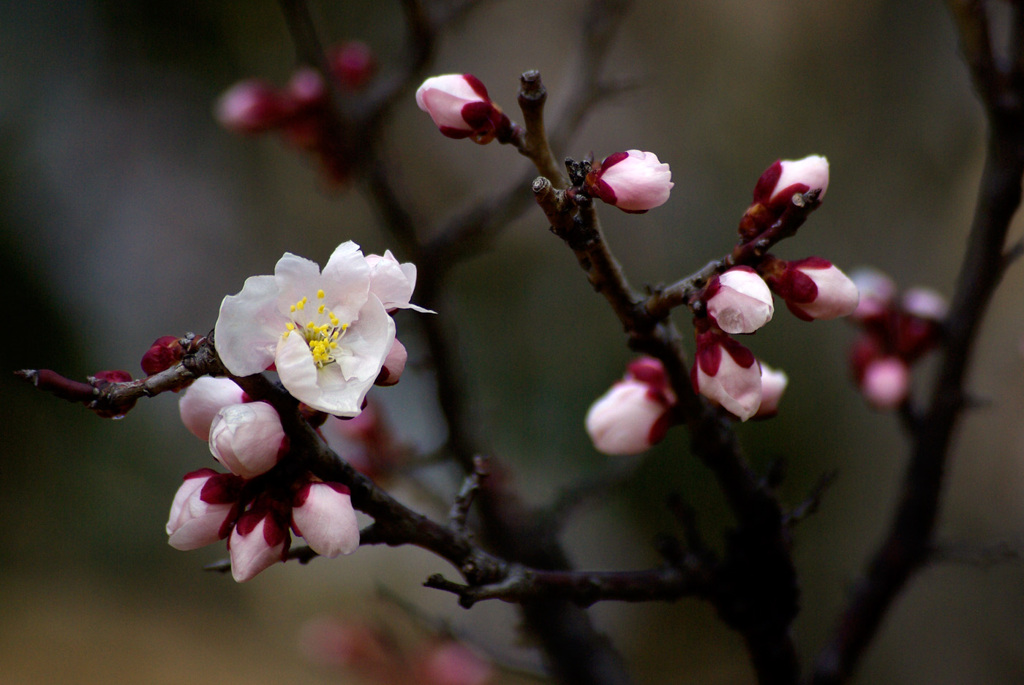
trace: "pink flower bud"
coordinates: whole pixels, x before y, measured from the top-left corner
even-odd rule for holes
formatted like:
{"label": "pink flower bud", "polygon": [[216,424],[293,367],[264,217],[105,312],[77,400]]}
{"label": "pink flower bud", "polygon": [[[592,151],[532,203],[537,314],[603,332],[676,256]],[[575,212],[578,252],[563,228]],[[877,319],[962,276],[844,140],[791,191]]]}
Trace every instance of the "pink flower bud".
{"label": "pink flower bud", "polygon": [[902,307],[905,312],[913,316],[923,319],[939,322],[945,319],[948,309],[948,304],[943,296],[931,289],[920,287],[905,290],[902,299]]}
{"label": "pink flower bud", "polygon": [[646,450],[663,439],[671,422],[671,409],[676,403],[676,398],[669,385],[667,376],[661,362],[652,358],[642,358],[631,363],[623,380],[616,383],[590,407],[585,420],[586,429],[596,449],[603,453],[611,455],[628,455],[637,454]]}
{"label": "pink flower bud", "polygon": [[869,362],[865,368],[860,384],[861,391],[870,404],[878,409],[889,410],[896,408],[906,399],[909,391],[909,369],[903,361],[895,357],[886,357]]}
{"label": "pink flower bud", "polygon": [[785,205],[790,203],[794,194],[804,194],[812,190],[820,190],[818,200],[823,199],[827,190],[829,181],[829,164],[825,157],[814,155],[798,160],[778,160],[762,174],[754,190],[754,201],[767,205]]}
{"label": "pink flower bud", "polygon": [[227,537],[234,519],[238,499],[243,482],[241,478],[230,474],[219,474],[208,467],[186,474],[184,482],[175,495],[166,527],[170,546],[183,551],[196,549]]}
{"label": "pink flower bud", "polygon": [[204,441],[209,440],[211,424],[218,411],[225,406],[244,403],[246,397],[244,391],[233,381],[227,378],[204,376],[195,380],[186,390],[179,401],[179,411],[182,422],[191,432]]}
{"label": "pink flower bud", "polygon": [[211,452],[216,459],[233,473],[249,480],[268,471],[275,466],[286,447],[285,435],[278,414],[269,404],[262,402],[230,405],[220,409],[214,418],[210,428],[209,443]]}
{"label": "pink flower bud", "polygon": [[152,375],[166,370],[181,360],[184,354],[184,350],[176,336],[163,336],[155,341],[144,355],[141,361],[141,366],[146,375]]}
{"label": "pink flower bud", "polygon": [[420,109],[428,113],[443,135],[457,139],[469,137],[479,144],[488,143],[497,136],[507,135],[511,128],[511,121],[490,99],[485,86],[480,80],[470,74],[447,74],[426,79],[416,92],[416,102]]}
{"label": "pink flower bud", "polygon": [[338,483],[308,482],[298,491],[293,502],[292,517],[292,527],[295,533],[303,537],[311,549],[324,557],[333,558],[341,554],[350,554],[359,547],[359,530],[356,515],[351,503],[349,488]]}
{"label": "pink flower bud", "polygon": [[358,41],[350,41],[332,50],[329,55],[329,60],[332,73],[341,86],[349,90],[358,90],[364,87],[372,77],[376,68],[374,57],[371,48],[365,43]]}
{"label": "pink flower bud", "polygon": [[774,309],[772,295],[766,283],[752,268],[740,265],[710,279],[705,296],[708,315],[722,331],[732,334],[746,334],[754,332],[771,320]]}
{"label": "pink flower bud", "polygon": [[309,67],[303,67],[294,72],[287,86],[287,93],[299,110],[315,109],[327,103],[327,86],[319,72]]}
{"label": "pink flower bud", "polygon": [[816,257],[810,257],[802,260],[786,263],[781,272],[765,276],[768,283],[775,292],[786,301],[787,306],[797,317],[807,321],[818,319],[828,320],[852,314],[856,310],[859,298],[856,285],[841,271],[826,260]]}
{"label": "pink flower bud", "polygon": [[407,350],[401,342],[396,338],[388,354],[385,359],[381,370],[375,384],[381,386],[391,386],[397,384],[404,369],[407,362],[408,356]]}
{"label": "pink flower bud", "polygon": [[758,419],[770,418],[776,415],[778,411],[778,406],[788,384],[788,376],[781,370],[773,369],[763,362],[759,362],[761,373],[761,381],[762,395],[760,405],[753,418]]}
{"label": "pink flower bud", "polygon": [[695,361],[691,370],[691,381],[695,390],[715,404],[719,405],[744,422],[755,415],[761,403],[762,397],[761,372],[756,360],[751,351],[720,331],[712,329],[697,334],[697,348]]}
{"label": "pink flower bud", "polygon": [[283,124],[295,112],[291,101],[270,84],[257,80],[248,80],[237,83],[222,95],[215,107],[215,118],[229,131],[245,134],[254,134],[271,130]]}
{"label": "pink flower bud", "polygon": [[668,199],[673,186],[669,164],[661,163],[655,153],[636,150],[611,154],[606,158],[588,174],[585,183],[588,192],[598,197],[603,201],[630,213],[642,213],[665,203]]}
{"label": "pink flower bud", "polygon": [[229,539],[228,546],[230,554],[232,575],[236,582],[245,582],[275,563],[286,559],[290,540],[287,528],[278,518],[278,514],[269,507],[258,503],[254,507],[239,517]]}

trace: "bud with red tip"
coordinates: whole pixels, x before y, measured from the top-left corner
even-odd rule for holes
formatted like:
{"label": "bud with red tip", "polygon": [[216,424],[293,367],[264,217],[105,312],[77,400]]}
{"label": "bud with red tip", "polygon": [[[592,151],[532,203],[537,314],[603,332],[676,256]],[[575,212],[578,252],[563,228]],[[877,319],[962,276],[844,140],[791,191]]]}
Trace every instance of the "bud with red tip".
{"label": "bud with red tip", "polygon": [[719,405],[744,422],[755,415],[761,403],[762,395],[761,372],[756,359],[750,351],[723,332],[706,324],[702,326],[698,325],[696,336],[697,347],[694,364],[691,370],[691,381],[694,389],[715,404]]}
{"label": "bud with red tip", "polygon": [[376,65],[372,50],[367,44],[360,41],[349,41],[330,50],[328,58],[332,73],[334,77],[342,87],[348,90],[360,90],[366,85],[375,73]]}
{"label": "bud with red tip", "polygon": [[467,74],[447,74],[429,78],[420,86],[415,95],[418,108],[428,113],[443,135],[454,139],[471,138],[474,142],[485,144],[496,138],[501,140],[511,133],[511,121],[490,99],[484,84],[474,76]]}
{"label": "bud with red tip", "polygon": [[765,275],[765,279],[773,291],[785,300],[790,311],[799,318],[809,322],[816,319],[828,320],[849,315],[856,311],[859,299],[857,287],[851,279],[827,260],[816,257],[810,257],[802,260],[787,262],[778,259],[766,262],[762,271]]}
{"label": "bud with red tip", "polygon": [[738,266],[712,278],[707,287],[704,296],[708,315],[720,330],[732,334],[748,334],[754,332],[771,320],[774,309],[772,294],[764,280],[749,266]]}
{"label": "bud with red tip", "polygon": [[591,406],[585,421],[586,429],[597,450],[610,455],[626,455],[637,454],[646,450],[663,439],[671,423],[671,411],[677,400],[669,385],[668,377],[661,362],[646,356],[631,363],[624,378],[619,381]]}
{"label": "bud with red tip", "polygon": [[230,554],[232,575],[236,582],[245,582],[275,563],[286,559],[290,543],[290,537],[286,523],[276,503],[267,498],[259,498],[251,508],[239,517],[231,533],[228,544]]}
{"label": "bud with red tip", "polygon": [[[818,203],[824,198],[829,182],[829,166],[826,158],[815,154],[799,160],[779,160],[772,164],[760,177],[753,192],[753,202],[742,217],[739,228],[741,236],[746,240],[752,240],[777,221],[790,206],[794,204],[794,197],[816,191]],[[800,217],[798,225],[803,222]]]}
{"label": "bud with red tip", "polygon": [[661,163],[655,153],[636,150],[613,153],[598,164],[594,164],[592,170],[586,177],[584,184],[588,192],[605,202],[629,213],[643,213],[666,202],[673,186],[669,164]]}
{"label": "bud with red tip", "polygon": [[141,361],[141,366],[146,375],[152,375],[164,371],[180,361],[183,357],[185,351],[177,337],[173,336],[162,336],[155,341],[144,355]]}
{"label": "bud with red tip", "polygon": [[305,539],[310,548],[322,556],[332,558],[342,554],[349,554],[359,547],[359,530],[356,515],[351,503],[350,490],[342,484],[313,481],[307,483],[297,492],[293,501],[292,518],[292,527],[295,533]]}
{"label": "bud with red tip", "polygon": [[283,94],[275,87],[263,81],[253,79],[237,83],[222,95],[215,106],[215,116],[219,123],[231,132],[246,134],[257,134],[277,128],[294,115],[295,105],[288,96]]}
{"label": "bud with red tip", "polygon": [[226,538],[234,521],[243,479],[232,474],[221,474],[211,469],[204,468],[185,475],[184,482],[175,495],[166,527],[168,542],[172,547],[184,551],[196,549]]}
{"label": "bud with red tip", "polygon": [[275,466],[287,448],[287,440],[276,410],[264,401],[231,405],[219,409],[211,425],[209,439],[210,451],[216,459],[233,473],[247,479],[251,479],[268,471]]}

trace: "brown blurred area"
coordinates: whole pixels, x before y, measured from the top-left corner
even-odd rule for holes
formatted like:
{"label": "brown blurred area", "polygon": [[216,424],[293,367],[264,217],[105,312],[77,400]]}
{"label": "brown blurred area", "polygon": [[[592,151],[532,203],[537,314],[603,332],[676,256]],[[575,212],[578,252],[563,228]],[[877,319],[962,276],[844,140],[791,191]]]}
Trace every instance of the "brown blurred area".
{"label": "brown blurred area", "polygon": [[[358,188],[329,189],[314,165],[270,137],[245,140],[222,131],[210,115],[215,98],[235,81],[255,75],[283,85],[295,56],[275,2],[118,3],[111,0],[28,3],[0,0],[0,261],[14,308],[2,344],[8,369],[47,367],[78,378],[102,369],[123,368],[139,375],[138,361],[154,338],[212,329],[221,299],[289,251],[323,263],[337,244],[351,238],[373,253],[393,248]],[[832,163],[828,199],[797,236],[776,251],[785,259],[821,255],[845,269],[870,263],[904,285],[927,285],[949,296],[969,223],[982,154],[984,127],[943,3],[922,1],[638,2],[609,51],[608,73],[638,86],[593,111],[562,156],[604,155],[631,147],[651,150],[672,166],[675,188],[668,204],[639,217],[601,209],[608,239],[634,284],[671,282],[727,251],[758,174],[776,159],[823,153]],[[383,585],[511,664],[531,666],[537,657],[517,640],[515,611],[497,603],[461,611],[452,597],[419,587],[429,573],[455,571],[419,550],[362,549],[348,559],[276,566],[243,586],[201,567],[226,555],[222,547],[183,554],[168,547],[162,527],[182,474],[210,464],[207,448],[182,428],[172,396],[144,402],[122,421],[104,421],[32,390],[9,373],[0,376],[4,419],[0,485],[0,679],[5,683],[347,683],[345,674],[306,662],[297,644],[303,622],[322,614],[402,622],[375,594]],[[617,323],[537,211],[527,211],[486,253],[456,269],[449,316],[470,373],[472,400],[498,455],[512,463],[524,493],[540,505],[572,481],[617,464],[595,453],[582,428],[586,407],[620,375],[629,357]],[[829,469],[840,472],[819,513],[796,530],[796,553],[805,595],[794,631],[805,662],[812,660],[892,510],[907,451],[896,417],[868,410],[848,380],[845,354],[853,331],[840,321],[806,324],[780,311],[747,345],[791,378],[779,418],[738,428],[745,448],[759,470],[781,457],[788,465],[783,497],[795,505]],[[895,606],[854,681],[858,683],[916,685],[1024,682],[1024,564],[944,564],[923,571]],[[969,386],[986,404],[963,422],[951,464],[939,537],[955,545],[1024,544],[1024,391],[1022,269],[1011,268],[985,322]],[[563,540],[579,567],[607,569],[658,563],[649,541],[673,527],[662,503],[674,491],[696,506],[710,538],[729,524],[724,505],[679,431],[639,462],[631,486],[585,504],[566,524]],[[518,74],[539,68],[548,86],[552,117],[573,78],[575,24],[584,2],[486,2],[443,38],[434,73],[472,72],[513,118]],[[638,683],[741,683],[753,680],[742,643],[699,601],[669,604],[596,606],[591,612],[632,663]],[[388,143],[414,206],[433,222],[485,195],[499,193],[527,164],[509,148],[444,139],[415,105],[411,91],[387,128]],[[403,439],[430,451],[443,439],[429,374],[417,368],[415,322],[403,312],[397,322],[413,363],[398,387],[375,392]],[[328,43],[355,38],[371,44],[384,70],[396,60],[404,39],[397,3],[312,3]],[[438,512],[421,487],[405,483],[396,492],[411,505]]]}

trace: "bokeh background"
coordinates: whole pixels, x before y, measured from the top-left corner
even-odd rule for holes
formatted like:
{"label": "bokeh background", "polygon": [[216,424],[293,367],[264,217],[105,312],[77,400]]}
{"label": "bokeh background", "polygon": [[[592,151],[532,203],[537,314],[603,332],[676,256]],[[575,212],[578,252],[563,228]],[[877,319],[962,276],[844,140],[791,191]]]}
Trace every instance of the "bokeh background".
{"label": "bokeh background", "polygon": [[[76,378],[114,367],[138,372],[138,360],[155,337],[211,330],[222,296],[239,291],[245,276],[268,272],[284,250],[324,262],[337,243],[352,238],[373,253],[392,247],[358,189],[330,189],[312,164],[271,137],[245,140],[220,130],[211,113],[216,96],[238,79],[257,75],[282,85],[293,70],[294,52],[275,2],[122,3],[105,0],[29,3],[1,0],[0,10],[0,264],[10,299],[1,355],[8,369],[49,367]],[[833,173],[827,201],[779,256],[821,255],[846,268],[871,263],[906,285],[923,284],[949,295],[962,251],[981,162],[984,128],[943,2],[920,0],[638,2],[608,50],[608,72],[640,86],[593,112],[562,156],[604,155],[630,147],[651,150],[671,164],[676,184],[670,203],[641,217],[602,210],[607,237],[635,284],[671,282],[731,248],[736,224],[760,172],[775,159],[827,154]],[[167,546],[162,526],[182,473],[211,464],[206,448],[179,425],[173,396],[144,402],[122,421],[104,421],[0,373],[3,433],[0,484],[0,668],[4,683],[167,683],[358,682],[303,657],[299,635],[305,621],[326,615],[409,630],[418,620],[377,594],[380,586],[450,625],[499,660],[530,669],[537,657],[516,638],[514,609],[493,603],[460,610],[451,596],[419,587],[428,573],[453,571],[420,550],[367,548],[341,561],[278,565],[244,586],[200,568],[224,556],[222,547],[181,554]],[[575,479],[623,464],[593,452],[581,425],[586,408],[622,371],[629,357],[616,321],[535,209],[507,228],[492,250],[456,269],[448,318],[470,373],[472,402],[498,455],[512,463],[527,499],[541,505]],[[819,513],[797,529],[795,548],[805,594],[795,632],[805,662],[822,646],[851,584],[885,528],[907,455],[896,417],[870,411],[851,386],[845,360],[853,330],[842,322],[805,324],[781,312],[748,343],[758,356],[790,373],[789,389],[779,418],[738,428],[751,460],[761,469],[780,456],[789,464],[783,497],[796,504],[826,470],[840,471]],[[1024,681],[1024,568],[1019,564],[944,564],[921,572],[891,612],[854,681],[881,684],[1008,683]],[[987,404],[963,421],[951,464],[939,535],[951,544],[1020,544],[1024,536],[1024,378],[1021,268],[1011,269],[986,319],[969,386]],[[641,567],[656,562],[649,540],[673,527],[662,506],[666,495],[678,491],[701,512],[701,525],[713,539],[729,521],[721,499],[679,432],[636,463],[631,483],[583,504],[566,523],[563,538],[577,564],[587,568]],[[573,77],[578,1],[486,2],[443,38],[434,73],[473,72],[512,115],[519,72],[541,69],[554,114]],[[596,606],[591,613],[629,658],[640,683],[751,683],[742,642],[696,600],[668,604]],[[526,165],[511,149],[446,140],[416,107],[411,92],[386,129],[410,201],[432,221],[506,186]],[[371,44],[384,70],[394,62],[405,39],[396,2],[313,2],[327,42],[358,39]],[[443,440],[428,374],[413,367],[397,388],[376,393],[402,438],[428,451]],[[432,512],[423,482],[450,488],[444,473],[425,470],[395,486],[403,500]],[[416,361],[414,316],[397,322]]]}

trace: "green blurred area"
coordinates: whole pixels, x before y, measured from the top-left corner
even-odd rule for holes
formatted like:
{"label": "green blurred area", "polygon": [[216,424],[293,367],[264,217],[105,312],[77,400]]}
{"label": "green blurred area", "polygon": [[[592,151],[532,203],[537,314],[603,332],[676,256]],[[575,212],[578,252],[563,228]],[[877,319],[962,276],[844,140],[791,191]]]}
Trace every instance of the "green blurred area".
{"label": "green blurred area", "polygon": [[[76,379],[112,367],[139,373],[138,361],[155,337],[211,330],[220,300],[289,251],[323,262],[337,243],[353,238],[370,253],[396,247],[374,222],[360,188],[329,190],[312,163],[272,138],[236,138],[220,130],[210,115],[215,98],[235,81],[255,75],[283,85],[292,70],[294,52],[275,3],[1,2],[0,16],[0,267],[14,296],[2,353],[9,369],[52,368]],[[669,204],[641,216],[601,210],[608,239],[635,286],[674,281],[727,251],[758,175],[776,158],[828,155],[832,176],[827,200],[797,237],[777,250],[786,259],[820,254],[845,269],[871,263],[905,286],[923,284],[949,295],[969,223],[985,128],[942,2],[909,1],[639,2],[609,49],[608,74],[639,86],[593,112],[562,157],[645,148],[671,164],[676,185]],[[344,674],[307,664],[296,645],[302,622],[324,613],[354,618],[390,615],[372,598],[382,583],[514,664],[535,664],[535,655],[517,646],[514,610],[503,605],[459,610],[451,597],[419,587],[429,573],[455,571],[416,550],[362,549],[350,559],[274,567],[243,587],[201,568],[225,555],[222,547],[183,554],[167,547],[162,527],[182,474],[210,464],[207,448],[181,427],[172,396],[144,402],[122,421],[106,421],[34,391],[8,374],[0,376],[5,428],[0,473],[0,672],[5,683],[346,682]],[[498,456],[512,463],[527,499],[540,505],[577,479],[621,464],[593,452],[581,425],[587,406],[622,373],[629,356],[619,325],[536,210],[507,227],[491,251],[457,268],[447,317],[469,371],[471,399]],[[745,343],[791,379],[779,418],[738,428],[755,467],[786,460],[785,502],[799,503],[826,470],[840,471],[819,512],[795,532],[805,607],[794,629],[805,661],[813,659],[892,509],[907,450],[895,418],[868,410],[848,381],[845,357],[853,329],[840,322],[805,324],[779,310],[775,321]],[[895,607],[855,681],[859,683],[1007,683],[1024,681],[1024,571],[1018,563],[987,569],[954,564],[925,570]],[[978,344],[969,387],[988,404],[964,422],[952,462],[940,538],[978,544],[1024,541],[1024,365],[1021,358],[1021,274],[1010,269]],[[579,567],[609,569],[658,563],[649,541],[674,527],[663,506],[667,495],[678,492],[700,512],[700,524],[714,540],[730,519],[709,475],[687,454],[686,434],[678,430],[642,460],[630,485],[589,502],[566,523],[565,542]],[[486,2],[444,38],[433,73],[474,72],[512,117],[519,72],[537,68],[545,75],[553,117],[573,77],[575,22],[583,2]],[[732,683],[752,680],[742,644],[699,602],[596,606],[592,612],[634,665],[639,683]],[[414,206],[433,224],[479,198],[502,192],[527,164],[512,150],[444,139],[408,95],[388,129],[388,144]],[[375,392],[404,439],[431,450],[443,435],[428,376],[417,368],[415,316],[400,313],[397,322],[414,364],[400,386]],[[371,44],[383,69],[396,62],[404,41],[397,2],[313,4],[328,42],[359,38]],[[397,493],[415,507],[431,506],[414,486]]]}

